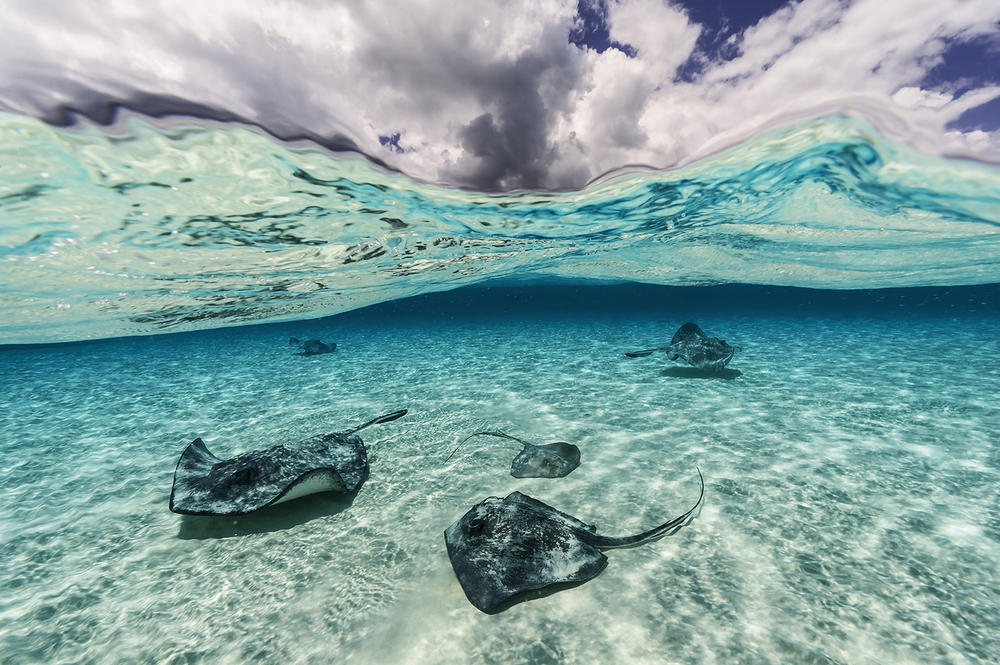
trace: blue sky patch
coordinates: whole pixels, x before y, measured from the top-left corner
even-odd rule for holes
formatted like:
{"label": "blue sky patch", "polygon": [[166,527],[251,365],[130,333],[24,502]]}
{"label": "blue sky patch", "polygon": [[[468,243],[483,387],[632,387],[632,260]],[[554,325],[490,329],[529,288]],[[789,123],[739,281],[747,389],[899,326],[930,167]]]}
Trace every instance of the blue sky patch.
{"label": "blue sky patch", "polygon": [[788,0],[679,0],[672,4],[682,7],[687,13],[689,20],[702,26],[695,48],[688,60],[679,67],[674,80],[683,82],[694,82],[711,63],[729,61],[740,55],[740,36],[746,30],[784,6],[795,3]]}
{"label": "blue sky patch", "polygon": [[592,49],[598,53],[602,53],[610,48],[618,50],[630,57],[636,57],[637,51],[634,46],[618,42],[611,39],[607,21],[608,9],[606,0],[578,0],[577,8],[576,25],[570,32],[568,41],[581,49]]}
{"label": "blue sky patch", "polygon": [[948,40],[946,49],[942,56],[942,62],[931,68],[919,83],[920,88],[935,90],[944,90],[958,96],[972,89],[1000,83],[1000,36],[996,34],[966,41]]}
{"label": "blue sky patch", "polygon": [[401,132],[398,131],[391,134],[383,135],[378,136],[379,143],[384,147],[392,151],[400,154],[405,152],[408,150],[400,146],[399,142],[401,138]]}

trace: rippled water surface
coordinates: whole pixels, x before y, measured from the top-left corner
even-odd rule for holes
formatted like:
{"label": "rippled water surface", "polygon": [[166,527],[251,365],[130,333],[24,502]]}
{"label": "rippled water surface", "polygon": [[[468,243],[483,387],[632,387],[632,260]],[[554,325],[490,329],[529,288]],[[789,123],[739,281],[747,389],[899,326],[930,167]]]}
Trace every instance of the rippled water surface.
{"label": "rippled water surface", "polygon": [[406,296],[515,276],[627,280],[671,285],[728,282],[837,288],[1000,283],[1000,166],[926,156],[882,136],[856,118],[831,116],[771,131],[714,156],[673,171],[621,174],[576,192],[484,194],[439,187],[380,170],[359,156],[331,155],[305,145],[292,146],[245,127],[177,122],[161,128],[125,115],[111,131],[93,127],[57,129],[17,114],[0,113],[0,344],[88,339],[327,315]]}
{"label": "rippled water surface", "polygon": [[[800,292],[787,302],[762,289],[617,289],[466,290],[449,305],[434,299],[309,322],[54,346],[8,348],[0,353],[5,388],[0,397],[0,642],[6,663],[488,663],[994,663],[1000,650],[1000,528],[996,508],[1000,497],[998,321],[996,289],[850,294]],[[697,520],[674,536],[638,548],[612,551],[605,572],[586,584],[487,617],[469,605],[449,565],[443,530],[482,497],[520,490],[617,536],[637,532],[685,510],[697,495],[696,464],[706,476],[706,502]],[[183,518],[166,510],[173,468],[184,445],[200,435],[220,457],[343,428],[395,408],[409,408],[406,418],[366,430],[372,474],[353,502],[319,494],[239,519]],[[540,443],[564,439],[582,448],[582,465],[563,480],[513,479],[507,471],[517,448],[484,438],[444,463],[460,437],[488,426]],[[630,360],[621,352],[663,343],[688,318],[743,348],[723,378],[704,378],[669,363],[663,354]],[[291,335],[320,337],[340,344],[334,354],[298,357],[286,343]]]}

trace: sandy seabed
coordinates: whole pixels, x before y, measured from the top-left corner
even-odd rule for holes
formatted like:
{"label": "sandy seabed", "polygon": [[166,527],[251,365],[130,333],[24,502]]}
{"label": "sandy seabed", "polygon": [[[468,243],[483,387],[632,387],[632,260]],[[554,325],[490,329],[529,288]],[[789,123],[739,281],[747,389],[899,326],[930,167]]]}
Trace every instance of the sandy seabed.
{"label": "sandy seabed", "polygon": [[[1000,485],[998,336],[995,316],[866,318],[832,314],[806,317],[711,316],[697,320],[706,332],[744,347],[722,377],[702,377],[661,355],[627,360],[622,351],[664,343],[684,319],[549,317],[397,322],[333,319],[211,332],[7,350],[0,353],[5,387],[0,398],[0,650],[5,665],[33,663],[462,663],[881,663],[994,663],[1000,651]],[[637,548],[610,552],[607,569],[593,581],[488,617],[469,605],[450,567],[443,530],[480,499],[520,490],[616,536],[639,532],[686,510],[697,496],[696,464],[706,476],[706,502],[695,522],[672,537]],[[406,418],[366,430],[372,474],[354,500],[318,494],[238,519],[181,517],[166,510],[172,475],[180,450],[199,435],[219,457],[351,427],[399,407],[410,409]],[[540,444],[563,439],[582,448],[582,465],[565,479],[513,479],[507,470],[518,448],[490,438],[475,440],[445,464],[458,439],[488,426]],[[291,335],[337,341],[334,354],[301,358],[286,342]]]}

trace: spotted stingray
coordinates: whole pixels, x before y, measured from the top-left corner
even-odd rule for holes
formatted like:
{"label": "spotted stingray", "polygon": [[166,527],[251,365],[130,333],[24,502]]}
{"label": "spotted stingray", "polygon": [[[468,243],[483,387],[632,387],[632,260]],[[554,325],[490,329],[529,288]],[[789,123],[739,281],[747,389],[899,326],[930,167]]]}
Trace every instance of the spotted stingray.
{"label": "spotted stingray", "polygon": [[406,414],[407,410],[399,410],[376,418],[345,432],[316,435],[291,445],[277,445],[266,449],[249,451],[226,460],[215,457],[200,438],[195,439],[183,452],[176,466],[169,504],[170,510],[176,513],[194,515],[243,515],[270,505],[281,503],[310,494],[326,491],[353,492],[364,482],[369,472],[366,447],[356,432],[372,425],[393,421]]}
{"label": "spotted stingray", "polygon": [[511,476],[518,478],[538,477],[547,478],[565,477],[580,465],[581,454],[578,446],[564,442],[557,442],[539,445],[528,442],[499,431],[481,431],[469,435],[458,444],[446,461],[450,460],[465,442],[476,436],[490,436],[503,438],[520,443],[523,447],[511,462]]}
{"label": "spotted stingray", "polygon": [[637,535],[622,537],[597,535],[596,528],[520,492],[513,492],[503,499],[492,497],[477,504],[445,531],[447,551],[455,573],[469,601],[482,612],[493,613],[505,609],[530,592],[559,589],[559,585],[584,582],[600,574],[608,560],[601,550],[637,546],[673,533],[689,523],[704,499],[704,480],[698,469],[701,491],[694,506],[678,517]]}
{"label": "spotted stingray", "polygon": [[667,346],[624,353],[628,357],[645,357],[657,351],[664,351],[671,361],[682,359],[694,367],[711,372],[719,372],[730,362],[735,352],[741,350],[739,346],[730,345],[724,340],[706,335],[697,324],[689,322],[680,327]]}

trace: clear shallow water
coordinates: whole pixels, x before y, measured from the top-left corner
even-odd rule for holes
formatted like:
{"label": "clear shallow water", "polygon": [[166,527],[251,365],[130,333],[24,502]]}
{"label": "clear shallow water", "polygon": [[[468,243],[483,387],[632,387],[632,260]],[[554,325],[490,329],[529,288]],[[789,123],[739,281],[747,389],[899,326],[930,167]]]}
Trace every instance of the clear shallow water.
{"label": "clear shallow water", "polygon": [[420,293],[446,290],[491,279],[529,276],[674,284],[748,283],[846,289],[1000,282],[1000,170],[998,166],[926,156],[885,137],[855,117],[830,116],[770,131],[714,156],[669,172],[624,173],[577,192],[483,194],[439,187],[380,170],[360,156],[334,156],[304,144],[291,146],[245,127],[178,120],[162,128],[134,116],[121,118],[111,130],[85,126],[62,130],[21,115],[0,112],[0,343],[48,342],[197,329],[258,321],[316,317]]}
{"label": "clear shallow water", "polygon": [[[667,290],[650,287],[467,290],[316,321],[187,334],[3,350],[0,426],[0,638],[6,663],[321,663],[333,659],[356,663],[992,663],[1000,651],[999,410],[997,287],[846,294],[742,288]],[[637,532],[685,510],[697,493],[696,464],[707,477],[706,505],[691,526],[652,545],[610,552],[607,570],[584,585],[486,617],[469,605],[450,568],[441,532],[476,501],[518,489],[616,535]],[[166,510],[171,477],[179,452],[198,435],[220,456],[346,427],[403,406],[410,415],[366,432],[372,446],[372,475],[352,503],[317,495],[239,520],[184,518]],[[691,378],[659,356],[629,360],[621,352],[663,342],[688,318],[743,348],[729,367],[742,373],[731,380]],[[537,442],[568,440],[582,449],[581,468],[559,480],[511,479],[507,468],[517,449],[486,440],[443,464],[458,438],[488,425]],[[290,336],[313,335],[339,343],[336,354],[302,358],[286,344]]]}

